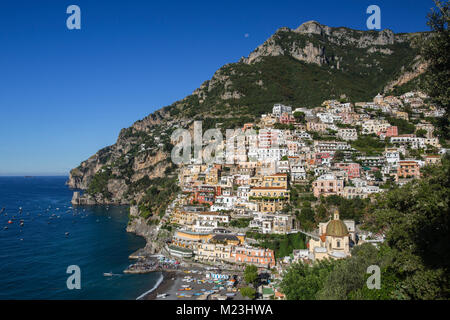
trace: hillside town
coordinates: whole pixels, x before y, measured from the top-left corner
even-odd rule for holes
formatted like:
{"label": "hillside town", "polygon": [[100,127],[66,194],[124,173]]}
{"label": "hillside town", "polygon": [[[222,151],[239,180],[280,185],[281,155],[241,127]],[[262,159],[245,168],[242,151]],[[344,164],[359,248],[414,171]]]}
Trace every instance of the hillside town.
{"label": "hillside town", "polygon": [[[351,219],[339,219],[346,213],[328,209],[325,219],[311,227],[302,224],[301,216],[304,212],[296,203],[308,202],[313,204],[328,197],[340,197],[348,200],[367,199],[392,187],[421,177],[421,169],[425,166],[438,163],[447,150],[442,148],[430,119],[442,116],[445,111],[427,103],[428,97],[420,92],[410,92],[398,97],[378,95],[370,102],[349,103],[343,99],[326,101],[318,108],[295,108],[275,103],[272,113],[264,114],[256,123],[247,123],[234,134],[233,138],[241,137],[244,144],[234,150],[231,163],[197,163],[194,159],[181,167],[178,177],[181,192],[167,209],[158,227],[170,230],[173,237],[166,241],[166,253],[173,258],[226,270],[231,274],[242,272],[246,265],[253,265],[269,278],[258,288],[260,299],[283,299],[284,295],[277,286],[289,265],[297,261],[310,262],[325,259],[340,259],[350,256],[352,247],[368,242],[376,245],[383,240],[383,234],[373,234],[360,230],[358,223]],[[304,238],[303,247],[292,247],[287,256],[281,256],[264,241],[275,235],[279,240],[296,234]],[[254,130],[257,135],[245,135],[248,130]]]}

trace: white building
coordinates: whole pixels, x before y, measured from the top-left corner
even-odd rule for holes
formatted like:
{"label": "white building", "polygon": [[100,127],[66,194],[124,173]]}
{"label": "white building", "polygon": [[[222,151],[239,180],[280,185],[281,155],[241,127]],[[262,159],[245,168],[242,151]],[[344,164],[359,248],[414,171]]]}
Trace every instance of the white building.
{"label": "white building", "polygon": [[291,114],[292,112],[292,108],[291,106],[287,106],[280,104],[275,104],[273,108],[272,113],[275,117],[276,116],[280,117],[282,113],[286,113]]}
{"label": "white building", "polygon": [[291,169],[291,182],[296,182],[301,181],[306,179],[306,172],[304,167],[299,165],[293,165]]}
{"label": "white building", "polygon": [[237,190],[237,195],[238,199],[242,200],[243,201],[249,201],[250,188],[251,187],[247,185],[245,186],[239,186]]}
{"label": "white building", "polygon": [[217,196],[214,203],[211,207],[210,210],[212,211],[227,210],[231,210],[236,202],[237,199],[236,196]]}
{"label": "white building", "polygon": [[356,129],[352,128],[339,128],[338,130],[337,137],[343,140],[348,141],[353,141],[358,139],[358,137]]}

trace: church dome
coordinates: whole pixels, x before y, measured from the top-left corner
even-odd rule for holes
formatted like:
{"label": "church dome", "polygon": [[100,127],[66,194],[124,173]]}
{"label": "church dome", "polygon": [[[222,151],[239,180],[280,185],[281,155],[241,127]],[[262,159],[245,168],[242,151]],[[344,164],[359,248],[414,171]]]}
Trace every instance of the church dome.
{"label": "church dome", "polygon": [[326,236],[342,237],[350,235],[346,226],[343,221],[338,219],[335,219],[330,221],[327,225],[326,230]]}

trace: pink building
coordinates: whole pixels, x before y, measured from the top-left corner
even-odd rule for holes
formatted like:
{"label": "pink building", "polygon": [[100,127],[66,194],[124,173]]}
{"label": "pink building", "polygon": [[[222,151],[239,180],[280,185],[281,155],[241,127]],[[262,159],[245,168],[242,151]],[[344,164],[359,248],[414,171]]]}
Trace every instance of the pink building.
{"label": "pink building", "polygon": [[315,197],[319,197],[322,195],[325,197],[332,195],[336,195],[341,196],[343,195],[344,185],[344,181],[330,174],[321,175],[317,180],[313,182],[313,192]]}
{"label": "pink building", "polygon": [[357,163],[337,163],[336,162],[335,167],[340,169],[346,171],[349,179],[359,178],[360,176],[360,165]]}
{"label": "pink building", "polygon": [[300,149],[299,144],[297,141],[289,141],[286,143],[290,154],[296,154],[299,150]]}
{"label": "pink building", "polygon": [[295,118],[290,114],[285,112],[281,114],[280,119],[280,123],[285,124],[290,124],[295,122]]}
{"label": "pink building", "polygon": [[258,144],[259,148],[266,148],[268,149],[275,146],[278,146],[279,142],[278,131],[274,130],[261,129],[259,132],[258,137]]}
{"label": "pink building", "polygon": [[376,134],[380,136],[382,134],[386,137],[394,137],[398,136],[398,130],[397,126],[389,126],[385,131],[381,131]]}
{"label": "pink building", "polygon": [[388,127],[386,131],[386,137],[398,136],[398,130],[397,126],[390,126],[392,127]]}

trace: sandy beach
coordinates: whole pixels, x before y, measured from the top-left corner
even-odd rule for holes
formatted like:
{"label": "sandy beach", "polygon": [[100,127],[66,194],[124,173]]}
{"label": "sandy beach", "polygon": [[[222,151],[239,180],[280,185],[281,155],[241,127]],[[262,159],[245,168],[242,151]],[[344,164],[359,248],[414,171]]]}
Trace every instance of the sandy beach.
{"label": "sandy beach", "polygon": [[174,271],[168,272],[162,272],[163,276],[163,280],[160,284],[155,290],[148,294],[143,297],[143,300],[161,300],[157,298],[157,294],[169,293],[168,297],[162,300],[176,300],[176,293],[177,289],[181,283],[181,276],[180,272]]}
{"label": "sandy beach", "polygon": [[[233,291],[227,288],[219,289],[216,287],[220,286],[212,281],[209,282],[206,277],[204,270],[200,270],[194,273],[188,272],[184,271],[163,271],[163,279],[157,288],[143,297],[144,300],[195,300],[200,297],[195,295],[195,293],[203,293],[204,291],[215,290],[213,294],[217,294],[223,296],[229,295],[227,299],[238,300],[242,300],[243,298],[238,290]],[[194,280],[190,282],[183,281],[185,277],[190,277]],[[165,298],[157,297],[158,294],[168,294]],[[184,287],[189,286],[190,290],[179,291]],[[186,297],[181,297],[180,293],[191,295]],[[212,295],[210,295],[207,300],[212,299]]]}

